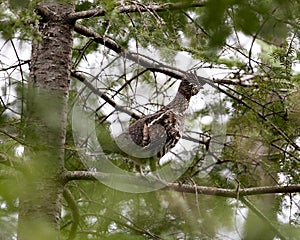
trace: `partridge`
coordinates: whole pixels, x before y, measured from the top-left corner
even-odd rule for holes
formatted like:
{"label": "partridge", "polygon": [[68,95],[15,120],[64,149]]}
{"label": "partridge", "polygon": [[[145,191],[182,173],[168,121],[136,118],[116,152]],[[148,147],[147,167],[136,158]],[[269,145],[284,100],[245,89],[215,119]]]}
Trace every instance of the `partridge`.
{"label": "partridge", "polygon": [[[185,112],[189,106],[189,104],[191,97],[197,94],[201,88],[197,76],[193,74],[187,74],[188,77],[182,80],[174,99],[168,104],[153,114],[146,115],[136,121],[128,127],[128,129],[119,136],[117,142],[120,148],[129,155],[139,159],[147,158],[147,159],[155,157],[161,158],[174,147],[182,136],[184,130]],[[142,162],[140,159],[138,162]]]}

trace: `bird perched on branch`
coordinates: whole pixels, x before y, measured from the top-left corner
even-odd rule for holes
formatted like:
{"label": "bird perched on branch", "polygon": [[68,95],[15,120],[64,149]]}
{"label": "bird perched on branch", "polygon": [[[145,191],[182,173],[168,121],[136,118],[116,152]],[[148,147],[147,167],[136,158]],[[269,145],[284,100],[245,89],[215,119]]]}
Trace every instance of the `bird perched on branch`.
{"label": "bird perched on branch", "polygon": [[181,82],[177,92],[173,100],[168,104],[153,114],[146,115],[139,119],[129,126],[130,127],[116,139],[119,147],[129,155],[140,160],[138,162],[143,162],[141,159],[147,159],[155,157],[161,158],[174,147],[182,136],[184,128],[185,112],[188,108],[191,97],[197,94],[201,88],[197,77],[195,74],[189,73]]}

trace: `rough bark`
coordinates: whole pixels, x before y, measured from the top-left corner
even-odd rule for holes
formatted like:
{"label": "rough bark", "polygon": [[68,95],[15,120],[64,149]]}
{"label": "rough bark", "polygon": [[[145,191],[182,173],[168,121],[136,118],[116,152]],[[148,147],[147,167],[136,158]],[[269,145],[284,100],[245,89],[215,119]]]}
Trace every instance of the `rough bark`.
{"label": "rough bark", "polygon": [[[68,15],[74,11],[74,5],[52,1],[43,3],[37,6],[37,13],[41,14],[41,19],[39,25],[39,30],[41,34],[41,40],[32,43],[31,72],[27,103],[26,128],[26,141],[30,145],[25,149],[26,156],[24,178],[20,181],[21,191],[19,207],[19,213],[18,240],[37,239],[52,239],[59,238],[59,228],[61,212],[61,201],[63,190],[63,184],[61,176],[64,170],[64,149],[67,118],[67,104],[69,83],[71,64],[71,59],[73,36],[73,24],[66,20]],[[41,9],[46,9],[47,15],[42,14]]]}

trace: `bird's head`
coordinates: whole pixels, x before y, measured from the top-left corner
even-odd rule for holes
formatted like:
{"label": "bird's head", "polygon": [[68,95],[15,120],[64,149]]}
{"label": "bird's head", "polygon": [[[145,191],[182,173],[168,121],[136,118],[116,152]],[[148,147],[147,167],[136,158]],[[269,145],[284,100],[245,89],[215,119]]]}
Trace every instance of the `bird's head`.
{"label": "bird's head", "polygon": [[200,90],[202,88],[198,80],[197,76],[193,74],[189,74],[187,78],[185,78],[182,80],[178,90],[178,92],[188,98],[197,94]]}

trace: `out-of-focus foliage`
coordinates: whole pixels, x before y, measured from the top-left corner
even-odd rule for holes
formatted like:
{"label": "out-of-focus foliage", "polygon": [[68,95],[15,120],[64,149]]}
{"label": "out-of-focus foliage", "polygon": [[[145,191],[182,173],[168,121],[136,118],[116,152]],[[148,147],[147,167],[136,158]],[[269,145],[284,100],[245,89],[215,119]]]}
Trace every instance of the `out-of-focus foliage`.
{"label": "out-of-focus foliage", "polygon": [[17,36],[21,39],[28,40],[39,37],[38,33],[33,27],[37,22],[39,18],[34,11],[35,4],[39,1],[33,0],[35,1],[27,0],[13,0],[7,1],[8,0],[0,2],[0,33],[3,39],[10,39]]}

